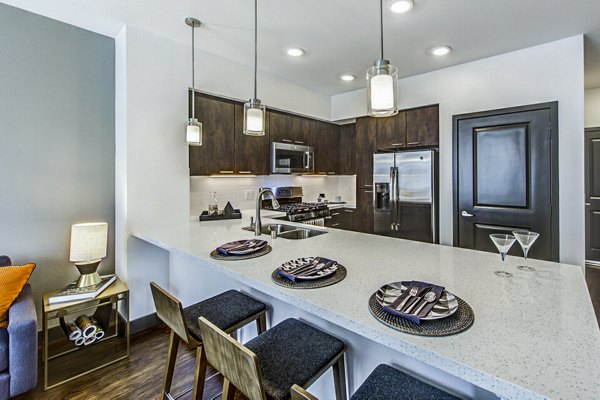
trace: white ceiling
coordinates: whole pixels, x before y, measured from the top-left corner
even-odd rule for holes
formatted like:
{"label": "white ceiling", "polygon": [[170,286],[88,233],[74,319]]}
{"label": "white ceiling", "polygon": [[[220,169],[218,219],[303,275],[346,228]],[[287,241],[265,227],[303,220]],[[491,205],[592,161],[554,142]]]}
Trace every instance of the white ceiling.
{"label": "white ceiling", "polygon": [[[414,0],[415,6],[408,14],[392,14],[387,7],[391,0],[384,0],[385,57],[398,67],[400,77],[406,77],[579,34],[596,33],[586,38],[586,87],[600,87],[600,0]],[[322,93],[332,95],[363,87],[365,71],[378,56],[379,1],[369,0],[259,0],[259,69]],[[185,43],[190,43],[190,29],[184,22],[185,17],[194,16],[205,24],[197,31],[196,42],[198,48],[250,66],[253,61],[253,0],[9,0],[2,2],[113,37],[127,24]],[[439,59],[428,54],[428,49],[438,44],[448,44],[455,50],[448,56]],[[292,44],[301,46],[308,53],[302,58],[291,58],[284,53],[284,47]],[[338,75],[345,72],[354,73],[359,79],[350,83],[339,81]]]}

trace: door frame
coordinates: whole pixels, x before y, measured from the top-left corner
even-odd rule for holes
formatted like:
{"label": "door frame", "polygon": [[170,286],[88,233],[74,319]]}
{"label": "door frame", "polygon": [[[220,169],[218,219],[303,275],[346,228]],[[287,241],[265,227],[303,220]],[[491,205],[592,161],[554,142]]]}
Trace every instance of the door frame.
{"label": "door frame", "polygon": [[589,170],[590,154],[591,148],[588,147],[588,135],[595,133],[600,133],[600,127],[590,127],[584,129],[584,169],[585,167],[584,176],[584,200],[585,204],[584,209],[585,215],[584,219],[585,239],[585,249],[584,260],[585,264],[596,266],[600,266],[600,262],[587,259],[588,247],[588,243],[587,243],[589,231],[592,227],[588,223],[588,213],[591,201],[589,199],[590,194],[589,191],[590,181]]}
{"label": "door frame", "polygon": [[551,240],[552,252],[551,256],[553,260],[559,261],[559,239],[560,235],[559,224],[559,184],[558,180],[559,176],[558,155],[559,139],[558,135],[559,131],[558,120],[558,101],[534,104],[455,115],[453,116],[452,149],[453,196],[452,198],[453,218],[453,246],[458,248],[459,240],[459,233],[458,186],[458,128],[459,122],[463,120],[484,117],[506,114],[544,110],[549,110],[550,116],[550,131],[551,183],[551,226],[552,236]]}

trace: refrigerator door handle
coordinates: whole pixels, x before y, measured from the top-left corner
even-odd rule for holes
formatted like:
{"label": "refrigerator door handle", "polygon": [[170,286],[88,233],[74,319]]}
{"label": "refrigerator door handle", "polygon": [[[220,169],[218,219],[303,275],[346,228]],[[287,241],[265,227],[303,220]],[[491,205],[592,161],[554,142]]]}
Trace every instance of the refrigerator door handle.
{"label": "refrigerator door handle", "polygon": [[398,167],[395,167],[395,185],[396,189],[395,202],[395,209],[396,216],[395,220],[396,226],[396,230],[398,231],[402,225],[402,212],[400,200],[399,189],[400,180]]}
{"label": "refrigerator door handle", "polygon": [[390,167],[390,183],[391,187],[390,196],[391,220],[391,229],[396,232],[399,228],[398,198],[398,187],[399,189],[398,180],[398,167]]}
{"label": "refrigerator door handle", "polygon": [[390,169],[390,219],[391,223],[390,228],[393,232],[395,229],[395,196],[394,175],[394,169],[393,165]]}

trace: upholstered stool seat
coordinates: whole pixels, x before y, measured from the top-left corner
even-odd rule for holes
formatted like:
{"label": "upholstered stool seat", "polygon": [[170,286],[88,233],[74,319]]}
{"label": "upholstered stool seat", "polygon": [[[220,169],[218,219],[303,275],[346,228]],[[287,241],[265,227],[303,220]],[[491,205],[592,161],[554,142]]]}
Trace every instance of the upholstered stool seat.
{"label": "upholstered stool seat", "polygon": [[[426,383],[399,370],[387,365],[381,364],[376,367],[359,388],[352,396],[350,400],[421,400],[425,399],[446,400],[458,400],[459,398]],[[291,391],[291,400],[319,400],[299,386],[294,384]]]}
{"label": "upholstered stool seat", "polygon": [[287,319],[243,345],[233,340],[208,320],[200,317],[199,322],[204,340],[207,359],[224,377],[223,399],[234,399],[235,388],[239,390],[250,400],[286,400],[290,398],[290,391],[295,382],[305,387],[309,386],[331,367],[333,367],[336,400],[346,399],[344,356],[346,349],[344,342],[329,334],[296,319]]}
{"label": "upholstered stool seat", "polygon": [[189,306],[184,309],[181,302],[155,283],[151,281],[150,285],[158,317],[170,328],[170,335],[166,366],[161,398],[165,400],[178,397],[170,395],[170,391],[179,344],[182,339],[191,347],[196,349],[196,362],[192,398],[196,400],[202,399],[207,366],[207,361],[203,346],[202,336],[198,324],[198,318],[203,317],[211,321],[228,334],[234,334],[237,329],[251,322],[256,321],[258,335],[266,330],[266,317],[267,305],[249,296],[234,290],[227,291]]}
{"label": "upholstered stool seat", "polygon": [[375,368],[365,381],[351,398],[351,400],[387,400],[391,399],[404,400],[437,399],[435,400],[457,400],[459,398],[426,383],[397,369],[387,365],[381,364]]}
{"label": "upholstered stool seat", "polygon": [[190,333],[197,341],[202,341],[198,320],[199,317],[204,317],[220,328],[225,331],[262,312],[266,311],[267,306],[263,303],[245,294],[235,290],[230,290],[184,308],[183,311],[186,323]]}
{"label": "upholstered stool seat", "polygon": [[294,383],[305,386],[321,369],[325,368],[332,359],[345,350],[345,345],[341,340],[296,319],[287,319],[244,345],[258,357],[260,369],[263,375],[263,384],[267,398],[278,400],[288,399],[290,395],[290,389]]}

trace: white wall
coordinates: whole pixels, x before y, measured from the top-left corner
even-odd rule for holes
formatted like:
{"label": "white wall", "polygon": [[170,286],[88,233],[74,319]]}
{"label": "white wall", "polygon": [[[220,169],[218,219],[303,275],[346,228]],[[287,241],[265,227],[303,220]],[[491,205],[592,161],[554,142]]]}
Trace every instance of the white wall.
{"label": "white wall", "polygon": [[[583,61],[583,37],[581,35],[537,46],[400,80],[398,84],[399,108],[407,108],[436,103],[440,104],[440,231],[441,243],[451,245],[453,240],[452,176],[452,115],[559,100],[559,108],[560,261],[582,265],[584,260],[583,161],[583,110],[584,88]],[[366,115],[366,98],[365,89],[333,96],[332,101],[332,121]]]}
{"label": "white wall", "polygon": [[589,89],[585,91],[585,127],[600,127],[600,88],[593,89]]}
{"label": "white wall", "polygon": [[114,150],[115,144],[114,121],[114,43],[113,39],[8,6],[0,3],[0,148],[2,155],[0,170],[0,254],[8,254],[15,264],[36,263],[37,267],[30,280],[37,309],[37,316],[41,319],[40,302],[43,292],[59,289],[76,279],[79,273],[69,259],[70,228],[73,223],[103,221],[109,222],[109,239],[107,256],[100,265],[99,273],[111,273],[114,268]]}
{"label": "white wall", "polygon": [[[116,157],[117,273],[128,282],[131,292],[133,319],[154,312],[148,284],[152,280],[168,285],[168,272],[161,268],[148,255],[149,249],[137,240],[129,238],[130,231],[143,226],[165,226],[189,221],[190,203],[188,149],[185,143],[184,128],[187,117],[187,91],[190,84],[190,47],[127,25],[116,38]],[[252,93],[252,69],[199,51],[196,55],[196,89],[238,99],[248,99]],[[271,76],[259,74],[259,97],[266,105],[289,110],[319,118],[330,118],[330,98]]]}

